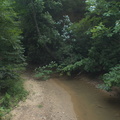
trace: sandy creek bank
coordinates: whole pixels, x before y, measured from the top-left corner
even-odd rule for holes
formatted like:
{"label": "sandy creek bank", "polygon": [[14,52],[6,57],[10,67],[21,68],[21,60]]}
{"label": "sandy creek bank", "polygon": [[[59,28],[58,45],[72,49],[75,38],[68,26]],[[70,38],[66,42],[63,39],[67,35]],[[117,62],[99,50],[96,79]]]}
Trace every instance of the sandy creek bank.
{"label": "sandy creek bank", "polygon": [[32,73],[27,72],[22,76],[25,80],[25,87],[29,92],[29,94],[24,102],[20,102],[18,107],[17,107],[11,112],[12,116],[12,120],[120,120],[120,97],[117,96],[113,97],[114,93],[108,93],[96,88],[95,85],[99,83],[97,82],[96,84],[96,78],[95,81],[92,77],[92,81],[85,75],[79,77],[81,78],[68,78],[56,76],[51,79],[44,81],[37,80],[34,78]]}
{"label": "sandy creek bank", "polygon": [[11,112],[12,116],[12,120],[77,120],[76,115],[74,111],[73,106],[71,99],[71,96],[61,87],[55,83],[52,79],[45,81],[39,81],[34,79],[31,75],[26,73],[22,76],[25,80],[25,87],[29,93],[29,94],[26,100],[23,103],[22,101],[20,102],[18,107],[17,107]]}

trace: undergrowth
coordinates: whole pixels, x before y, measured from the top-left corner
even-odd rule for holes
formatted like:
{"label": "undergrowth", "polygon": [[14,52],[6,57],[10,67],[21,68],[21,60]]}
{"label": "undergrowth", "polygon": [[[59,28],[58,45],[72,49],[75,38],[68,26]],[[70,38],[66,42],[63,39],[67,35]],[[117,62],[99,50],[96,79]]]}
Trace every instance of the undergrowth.
{"label": "undergrowth", "polygon": [[2,120],[4,116],[12,110],[17,104],[20,100],[24,100],[28,93],[26,93],[28,92],[24,90],[23,85],[23,80],[18,77],[17,81],[16,79],[8,80],[6,81],[9,81],[9,86],[7,90],[7,87],[4,93],[4,88],[1,89],[0,94],[0,120]]}
{"label": "undergrowth", "polygon": [[49,79],[51,74],[54,73],[59,73],[61,75],[65,75],[63,74],[70,76],[71,76],[72,72],[76,70],[81,68],[83,64],[83,62],[81,61],[79,61],[73,64],[68,65],[64,64],[60,64],[60,65],[53,61],[49,64],[41,67],[36,68],[35,71],[35,77],[39,78],[43,80],[45,80]]}
{"label": "undergrowth", "polygon": [[120,87],[120,64],[117,64],[115,67],[111,68],[109,72],[103,75],[103,78],[104,84],[97,86],[100,88],[108,91],[112,90],[112,87],[115,86]]}
{"label": "undergrowth", "polygon": [[[49,65],[44,66],[36,68],[35,73],[36,71],[36,73],[35,77],[37,77],[41,79],[45,80],[49,79],[51,74],[56,72],[57,73],[61,74],[59,75],[64,75],[64,74],[68,76],[70,76],[73,74],[71,73],[77,70],[81,71],[83,68],[84,70],[84,66],[85,62],[81,60],[82,61],[75,62],[77,63],[67,65],[63,64],[58,65],[57,63],[52,61]],[[104,84],[99,84],[97,87],[99,88],[107,91],[111,91],[113,89],[110,89],[114,86],[116,86],[120,87],[120,66],[119,64],[115,66],[116,67],[111,68],[109,72],[103,75],[102,78],[104,82]]]}
{"label": "undergrowth", "polygon": [[55,72],[54,70],[57,68],[58,64],[56,62],[52,61],[50,64],[40,67],[36,68],[35,71],[35,76],[36,78],[40,78],[41,80],[45,80],[49,79],[51,74]]}

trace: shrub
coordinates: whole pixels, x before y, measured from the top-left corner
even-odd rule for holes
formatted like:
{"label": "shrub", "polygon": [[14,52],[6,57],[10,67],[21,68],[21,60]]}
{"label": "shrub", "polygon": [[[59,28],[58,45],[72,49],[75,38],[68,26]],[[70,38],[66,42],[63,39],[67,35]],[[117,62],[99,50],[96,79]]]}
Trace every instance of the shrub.
{"label": "shrub", "polygon": [[50,78],[50,74],[52,74],[54,70],[58,65],[56,62],[52,61],[51,63],[45,66],[39,67],[35,69],[35,77],[40,78],[43,80],[46,80]]}
{"label": "shrub", "polygon": [[120,64],[116,65],[115,67],[111,68],[109,73],[104,74],[103,78],[105,85],[109,87],[116,86],[120,87]]}

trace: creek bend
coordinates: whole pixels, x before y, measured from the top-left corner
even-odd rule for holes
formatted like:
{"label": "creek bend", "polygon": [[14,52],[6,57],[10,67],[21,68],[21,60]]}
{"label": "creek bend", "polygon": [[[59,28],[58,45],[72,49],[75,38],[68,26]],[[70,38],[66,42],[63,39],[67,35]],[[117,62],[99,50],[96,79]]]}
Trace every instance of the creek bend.
{"label": "creek bend", "polygon": [[52,80],[57,83],[57,84],[65,89],[71,96],[71,97],[76,115],[78,120],[120,120],[120,98],[116,97],[110,96],[110,94],[108,94],[96,88],[95,87],[95,86],[87,82],[86,80],[88,80],[90,81],[88,77],[82,76],[78,79],[66,78],[60,78],[62,77],[58,78],[60,79],[56,78]]}

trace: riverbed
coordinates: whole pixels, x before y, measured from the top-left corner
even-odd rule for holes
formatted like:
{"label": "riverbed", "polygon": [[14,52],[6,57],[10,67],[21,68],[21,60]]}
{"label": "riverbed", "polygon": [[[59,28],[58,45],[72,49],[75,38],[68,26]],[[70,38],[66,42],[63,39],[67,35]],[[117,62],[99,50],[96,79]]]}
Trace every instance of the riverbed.
{"label": "riverbed", "polygon": [[89,83],[92,82],[90,78],[85,76],[82,76],[78,78],[67,78],[61,77],[58,79],[54,79],[54,83],[55,82],[60,86],[66,90],[71,96],[72,102],[74,106],[75,114],[76,112],[77,118],[79,120],[120,120],[120,98],[115,96],[111,95],[108,93],[96,88],[95,85]]}
{"label": "riverbed", "polygon": [[[25,101],[21,101],[17,107],[13,110],[11,111],[12,119],[10,120],[120,120],[120,97],[115,95],[111,93],[106,92],[96,88],[95,86],[98,82],[96,78],[93,79],[86,75],[81,75],[78,77],[60,77],[56,75],[50,79],[45,81],[41,81],[40,79],[35,79],[33,74],[29,72],[27,74],[27,72],[23,74],[22,78],[26,79],[25,80],[25,89],[30,92]],[[6,117],[10,118],[9,117],[9,116],[10,115],[6,116],[4,120],[7,120]]]}

